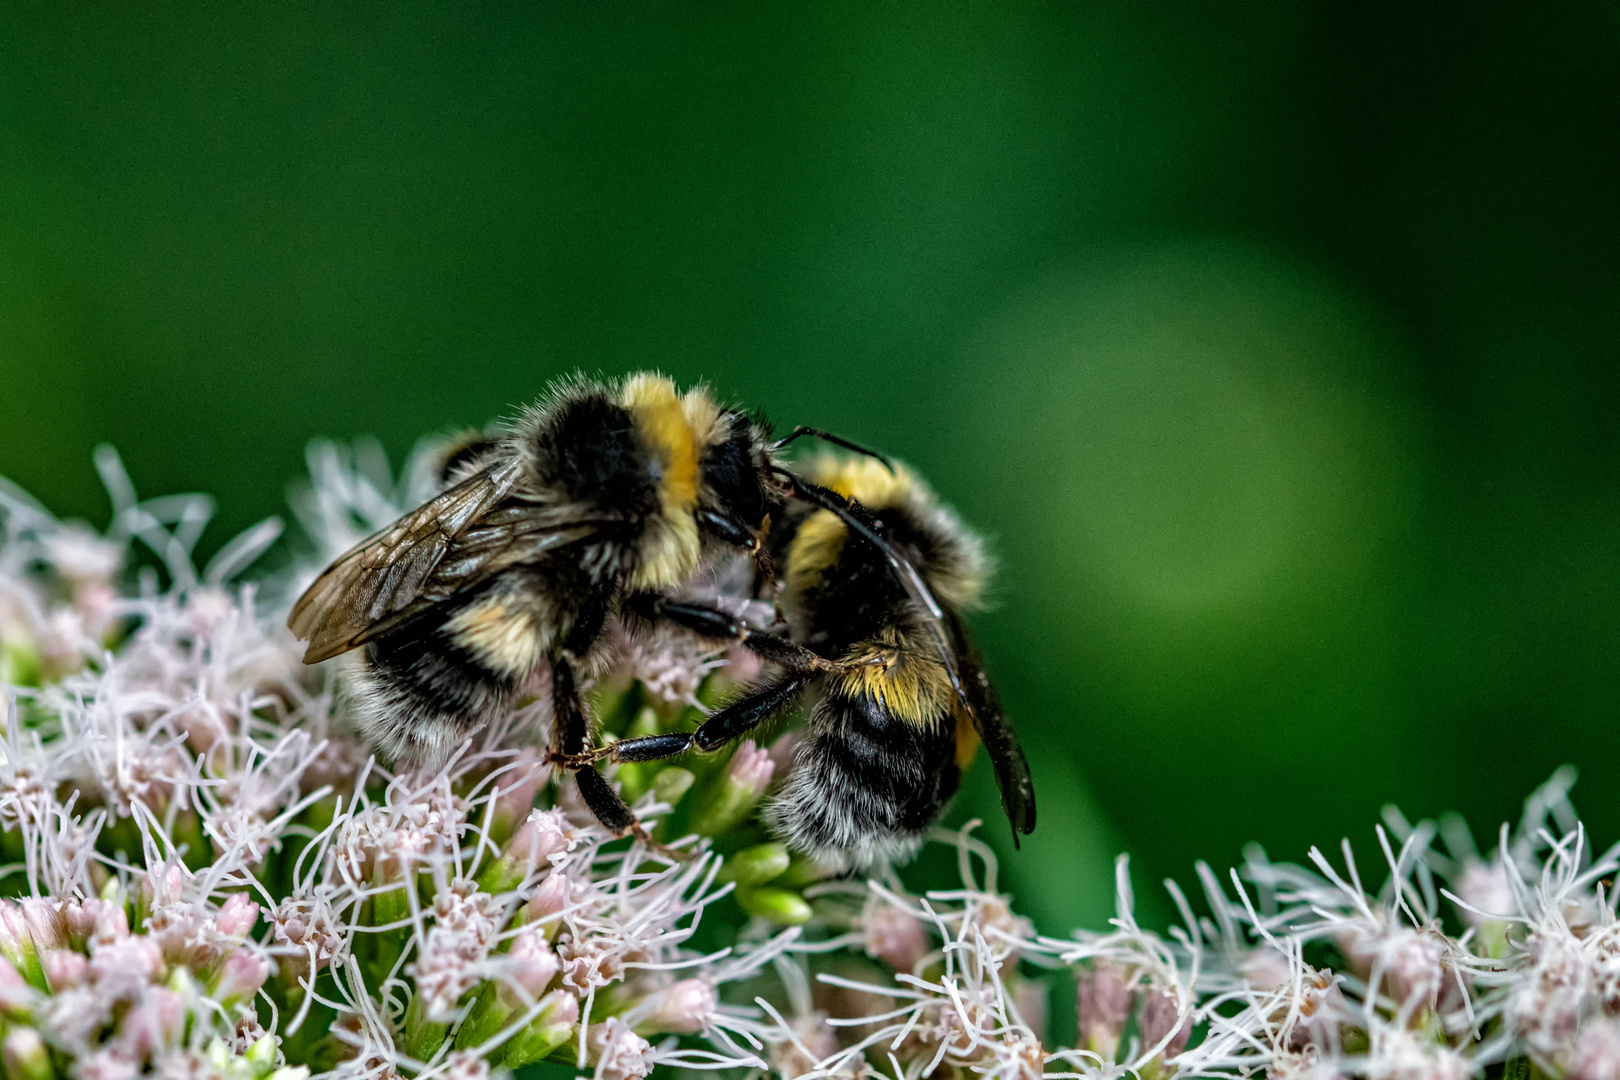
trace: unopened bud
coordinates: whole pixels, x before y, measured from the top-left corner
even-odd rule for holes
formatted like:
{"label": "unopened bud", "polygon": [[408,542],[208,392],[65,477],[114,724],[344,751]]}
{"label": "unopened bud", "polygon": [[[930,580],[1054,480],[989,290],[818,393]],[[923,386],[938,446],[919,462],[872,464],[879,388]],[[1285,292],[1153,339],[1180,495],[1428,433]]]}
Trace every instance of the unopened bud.
{"label": "unopened bud", "polygon": [[64,948],[68,943],[66,922],[59,902],[41,898],[26,898],[20,901],[22,912],[37,951],[42,953],[47,950]]}
{"label": "unopened bud", "polygon": [[542,932],[533,928],[524,928],[514,937],[508,953],[500,992],[511,995],[515,989],[521,991],[520,999],[509,1002],[514,1007],[525,1007],[542,995],[560,969],[560,961]]}
{"label": "unopened bud", "polygon": [[1153,1047],[1168,1036],[1169,1040],[1159,1056],[1162,1061],[1167,1061],[1181,1052],[1187,1044],[1192,1028],[1191,1009],[1184,1018],[1177,997],[1162,988],[1155,986],[1145,989],[1138,1017],[1138,1024],[1144,1049]]}
{"label": "unopened bud", "polygon": [[64,905],[63,916],[71,947],[81,949],[85,947],[94,931],[96,918],[101,902],[96,900],[70,901]]}
{"label": "unopened bud", "polygon": [[1115,964],[1099,960],[1092,969],[1080,971],[1077,976],[1079,1033],[1082,1047],[1096,1053],[1106,1061],[1112,1061],[1131,1009],[1134,994],[1122,970]]}
{"label": "unopened bud", "polygon": [[508,1067],[517,1068],[542,1059],[571,1038],[579,1016],[578,999],[569,991],[557,990],[546,995],[534,1020],[505,1045],[504,1061]]}
{"label": "unopened bud", "polygon": [[779,925],[799,925],[809,920],[813,913],[809,904],[798,893],[785,889],[766,886],[738,888],[735,894],[740,905],[750,914],[764,918]]}
{"label": "unopened bud", "polygon": [[49,989],[53,993],[59,993],[63,990],[83,984],[88,979],[89,962],[87,957],[80,953],[65,949],[57,949],[46,953],[42,959],[42,964]]}
{"label": "unopened bud", "polygon": [[106,944],[125,939],[130,936],[128,920],[123,904],[117,902],[103,901],[95,913],[93,937],[99,944]]}
{"label": "unopened bud", "polygon": [[239,893],[229,896],[215,920],[215,925],[219,932],[229,938],[244,939],[249,934],[258,918],[259,905],[244,894]]}
{"label": "unopened bud", "polygon": [[534,893],[524,909],[523,919],[524,923],[538,923],[547,936],[554,937],[560,923],[558,916],[566,908],[570,890],[570,883],[566,874],[559,870],[553,870],[536,888]]}
{"label": "unopened bud", "polygon": [[246,949],[238,949],[227,957],[219,972],[211,994],[223,1004],[248,999],[257,993],[269,976],[270,966],[267,959]]}
{"label": "unopened bud", "polygon": [[920,921],[909,913],[884,900],[881,896],[874,894],[867,903],[862,920],[864,945],[867,955],[883,960],[898,972],[912,973],[929,948],[929,937]]}
{"label": "unopened bud", "polygon": [[26,1019],[30,1017],[36,998],[35,990],[22,977],[8,961],[0,956],[0,1014],[11,1019]]}
{"label": "unopened bud", "polygon": [[578,843],[566,818],[559,810],[533,810],[513,835],[499,859],[480,876],[480,889],[490,893],[506,892],[518,887],[535,868],[549,865],[552,856],[572,849]]}
{"label": "unopened bud", "polygon": [[46,1046],[38,1031],[31,1027],[17,1026],[9,1029],[0,1045],[0,1055],[8,1080],[52,1080],[54,1073]]}
{"label": "unopened bud", "polygon": [[710,1025],[717,1010],[718,1000],[714,987],[705,979],[693,978],[679,981],[657,993],[655,1009],[635,1027],[640,1034],[655,1034],[668,1033],[693,1034],[704,1030]]}
{"label": "unopened bud", "polygon": [[0,900],[0,955],[32,986],[40,990],[46,989],[43,973],[28,925],[21,908],[10,901]]}
{"label": "unopened bud", "polygon": [[790,865],[791,857],[785,845],[780,842],[771,842],[743,849],[727,859],[721,875],[722,879],[734,881],[742,886],[762,884],[780,876]]}
{"label": "unopened bud", "polygon": [[774,772],[774,765],[767,753],[750,740],[739,744],[724,772],[693,815],[690,828],[697,833],[710,836],[720,835],[744,820],[765,793]]}

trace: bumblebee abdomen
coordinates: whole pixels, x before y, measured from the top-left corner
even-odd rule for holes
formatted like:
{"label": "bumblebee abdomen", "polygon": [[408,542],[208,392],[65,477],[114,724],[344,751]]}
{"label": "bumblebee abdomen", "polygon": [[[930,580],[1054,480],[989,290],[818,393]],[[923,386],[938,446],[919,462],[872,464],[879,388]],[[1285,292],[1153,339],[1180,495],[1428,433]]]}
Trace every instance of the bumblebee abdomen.
{"label": "bumblebee abdomen", "polygon": [[794,767],[784,791],[767,812],[771,824],[796,848],[832,864],[865,867],[881,861],[903,859],[915,851],[929,825],[937,818],[959,787],[955,733],[949,725],[920,726],[893,715],[871,696],[833,691],[813,711],[806,738],[796,751]]}
{"label": "bumblebee abdomen", "polygon": [[445,758],[463,738],[509,708],[528,674],[497,671],[457,643],[452,632],[441,627],[428,632],[395,634],[374,641],[365,647],[363,664],[353,678],[357,719],[390,758],[431,765]]}

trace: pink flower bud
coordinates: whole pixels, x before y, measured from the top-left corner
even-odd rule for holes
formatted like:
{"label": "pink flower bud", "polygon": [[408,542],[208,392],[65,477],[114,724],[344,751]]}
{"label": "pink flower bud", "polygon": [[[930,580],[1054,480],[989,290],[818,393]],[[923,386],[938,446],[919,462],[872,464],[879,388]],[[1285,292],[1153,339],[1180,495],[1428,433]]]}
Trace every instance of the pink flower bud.
{"label": "pink flower bud", "polygon": [[103,901],[95,912],[94,937],[99,943],[111,943],[128,938],[130,934],[126,912],[121,904]]}
{"label": "pink flower bud", "polygon": [[752,795],[756,799],[763,795],[774,773],[775,765],[769,753],[750,740],[739,745],[727,767],[726,780]]}
{"label": "pink flower bud", "polygon": [[12,964],[0,956],[0,992],[16,990],[25,992],[29,986]]}
{"label": "pink flower bud", "polygon": [[719,781],[696,807],[689,824],[692,831],[708,836],[718,836],[728,831],[746,818],[766,791],[774,772],[774,765],[768,753],[750,740],[739,743]]}
{"label": "pink flower bud", "polygon": [[725,674],[732,682],[742,685],[754,682],[762,669],[762,663],[760,657],[750,649],[738,645],[727,652]]}
{"label": "pink flower bud", "polygon": [[1131,1009],[1134,993],[1126,978],[1126,973],[1116,964],[1100,959],[1092,968],[1078,973],[1078,1016],[1080,1039],[1083,1047],[1101,1055],[1106,1060],[1112,1060]]}
{"label": "pink flower bud", "polygon": [[95,930],[97,912],[104,901],[89,900],[84,902],[70,901],[64,905],[63,916],[71,944],[78,949],[84,947]]}
{"label": "pink flower bud", "polygon": [[525,1007],[540,997],[556,975],[560,967],[560,961],[543,934],[535,929],[523,929],[513,938],[506,960],[499,992],[509,1008]]}
{"label": "pink flower bud", "polygon": [[88,979],[89,971],[88,958],[79,953],[63,949],[56,949],[46,953],[42,959],[43,966],[48,986],[53,993],[59,993],[65,989],[81,985]]}
{"label": "pink flower bud", "polygon": [[213,996],[222,1003],[228,1003],[249,998],[258,992],[270,974],[270,964],[265,958],[246,949],[239,949],[226,958],[213,989]]}
{"label": "pink flower bud", "polygon": [[161,872],[147,875],[141,886],[147,909],[166,904],[177,903],[181,897],[184,879],[182,868],[178,865],[174,865]]}
{"label": "pink flower bud", "polygon": [[785,776],[792,767],[796,750],[802,739],[801,732],[792,729],[779,737],[769,747],[768,754],[772,762],[775,772]]}
{"label": "pink flower bud", "polygon": [[259,912],[259,905],[245,894],[238,893],[230,896],[226,901],[221,910],[215,917],[215,926],[219,933],[229,938],[238,939],[246,938],[256,922]]}
{"label": "pink flower bud", "polygon": [[882,959],[898,972],[911,973],[928,950],[929,938],[921,922],[909,913],[886,902],[874,895],[865,908],[862,921],[865,950],[869,956]]}
{"label": "pink flower bud", "polygon": [[553,855],[570,850],[577,845],[566,817],[559,810],[535,810],[530,812],[507,846],[507,854],[523,863],[526,870],[548,863]]}
{"label": "pink flower bud", "polygon": [[21,909],[11,901],[0,899],[0,954],[21,972],[29,967],[29,957],[33,952],[32,937]]}
{"label": "pink flower bud", "polygon": [[1138,1018],[1138,1023],[1144,1049],[1153,1047],[1168,1035],[1170,1039],[1158,1057],[1167,1061],[1181,1052],[1190,1037],[1192,1025],[1191,1010],[1184,1019],[1176,996],[1155,985],[1145,990]]}
{"label": "pink flower bud", "polygon": [[717,993],[709,982],[698,977],[679,981],[656,994],[656,1008],[637,1028],[648,1033],[674,1033],[691,1034],[705,1030],[713,1020],[718,1004]]}
{"label": "pink flower bud", "polygon": [[21,909],[36,949],[41,952],[51,949],[64,948],[67,944],[67,925],[59,902],[40,898],[27,898],[20,901]]}
{"label": "pink flower bud", "polygon": [[579,1003],[577,997],[565,990],[560,989],[548,993],[542,1001],[541,1007],[534,1023],[546,1027],[571,1026],[579,1021]]}
{"label": "pink flower bud", "polygon": [[523,922],[528,923],[542,923],[549,931],[554,932],[558,924],[556,916],[566,908],[570,890],[570,883],[567,875],[559,870],[554,870],[539,884],[524,910]]}

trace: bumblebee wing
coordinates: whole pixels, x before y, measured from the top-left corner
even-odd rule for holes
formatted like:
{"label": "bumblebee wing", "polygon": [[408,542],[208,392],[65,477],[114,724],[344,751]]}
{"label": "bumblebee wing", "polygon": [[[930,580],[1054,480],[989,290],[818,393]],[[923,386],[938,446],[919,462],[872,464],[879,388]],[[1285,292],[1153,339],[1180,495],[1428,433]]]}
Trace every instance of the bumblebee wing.
{"label": "bumblebee wing", "polygon": [[515,463],[482,469],[347,552],[323,572],[295,604],[287,624],[298,638],[309,642],[304,659],[311,664],[345,652],[400,625],[440,601],[515,562],[589,534],[596,527],[590,523],[560,520],[560,512],[531,504],[505,502],[518,473]]}
{"label": "bumblebee wing", "polygon": [[1036,805],[1032,778],[1027,761],[1016,736],[1006,719],[997,694],[987,674],[976,646],[954,614],[947,616],[948,627],[957,653],[963,700],[978,735],[990,757],[1001,794],[1003,808],[1013,828],[1015,847],[1019,834],[1030,834],[1035,827]]}

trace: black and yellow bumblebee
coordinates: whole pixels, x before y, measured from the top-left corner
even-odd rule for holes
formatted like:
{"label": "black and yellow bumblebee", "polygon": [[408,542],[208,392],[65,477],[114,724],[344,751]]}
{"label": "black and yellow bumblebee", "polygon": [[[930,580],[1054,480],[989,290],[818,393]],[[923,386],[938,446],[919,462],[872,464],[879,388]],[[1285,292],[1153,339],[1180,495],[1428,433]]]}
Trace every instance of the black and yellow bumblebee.
{"label": "black and yellow bumblebee", "polygon": [[776,671],[692,731],[621,740],[589,755],[621,761],[650,761],[693,750],[714,751],[789,709],[809,692],[818,691],[787,783],[766,810],[767,821],[792,847],[833,868],[862,867],[911,857],[955,792],[981,741],[989,753],[1015,841],[1035,828],[1035,799],[1029,767],[960,615],[979,603],[989,566],[980,540],[909,469],[871,458],[823,460],[811,469],[806,485],[846,498],[846,512],[801,503],[787,508],[768,538],[784,570],[781,603],[792,639],[815,658],[783,656]]}
{"label": "black and yellow bumblebee", "polygon": [[804,500],[855,520],[844,499],[799,478],[773,460],[777,450],[808,433],[864,453],[858,446],[807,427],[775,440],[767,424],[720,404],[705,387],[679,394],[668,378],[641,372],[611,385],[582,378],[564,382],[512,424],[463,446],[446,460],[446,490],[340,557],[319,576],[294,606],[287,625],[307,646],[304,662],[312,664],[363,646],[353,685],[358,721],[386,755],[414,763],[433,764],[528,693],[537,672],[549,670],[560,761],[576,771],[581,794],[597,818],[613,832],[641,831],[634,815],[587,759],[590,726],[578,689],[580,676],[602,650],[604,624],[622,608],[714,638],[740,641],[762,658],[798,670],[825,670],[832,665],[803,646],[751,628],[719,609],[669,599],[712,553],[728,549],[763,556],[768,522],[790,500]]}

